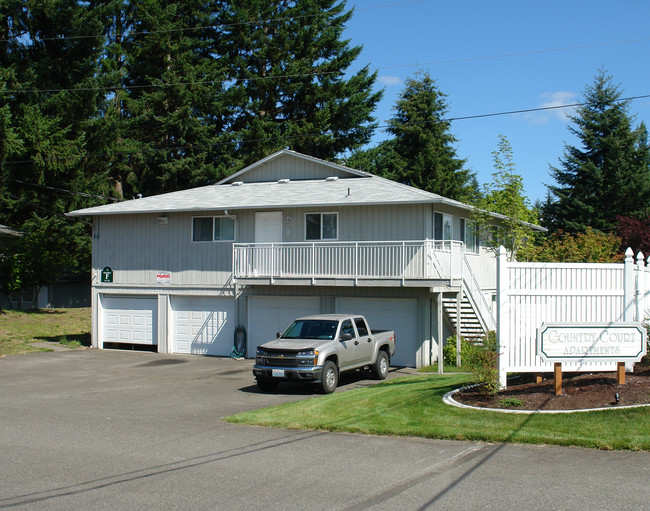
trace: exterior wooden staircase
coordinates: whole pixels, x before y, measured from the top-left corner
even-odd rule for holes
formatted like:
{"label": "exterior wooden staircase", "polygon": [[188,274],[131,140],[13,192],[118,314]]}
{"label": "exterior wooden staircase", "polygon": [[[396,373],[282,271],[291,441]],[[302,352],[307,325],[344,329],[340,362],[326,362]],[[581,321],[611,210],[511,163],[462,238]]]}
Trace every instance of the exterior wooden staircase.
{"label": "exterior wooden staircase", "polygon": [[[482,338],[486,332],[470,301],[464,292],[461,304],[461,336],[466,339],[473,339]],[[455,333],[457,326],[457,295],[453,295],[443,296],[443,308],[444,314]]]}
{"label": "exterior wooden staircase", "polygon": [[[496,322],[492,314],[490,305],[488,304],[465,256],[463,256],[462,285],[462,298],[460,306],[460,329],[461,337],[469,339],[478,339],[483,337],[488,331],[496,329]],[[444,315],[452,326],[452,330],[456,331],[458,319],[457,294],[443,296],[443,307]]]}

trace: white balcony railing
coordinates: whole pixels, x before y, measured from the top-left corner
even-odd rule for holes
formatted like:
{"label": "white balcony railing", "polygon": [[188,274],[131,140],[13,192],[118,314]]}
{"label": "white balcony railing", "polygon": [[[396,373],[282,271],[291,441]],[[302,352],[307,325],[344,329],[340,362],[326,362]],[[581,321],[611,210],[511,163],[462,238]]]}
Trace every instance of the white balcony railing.
{"label": "white balcony railing", "polygon": [[462,242],[456,241],[423,240],[419,241],[346,242],[251,243],[237,243],[233,245],[233,273],[235,279],[256,278],[297,278],[326,279],[339,278],[370,279],[453,279],[462,277],[462,261],[464,246]]}

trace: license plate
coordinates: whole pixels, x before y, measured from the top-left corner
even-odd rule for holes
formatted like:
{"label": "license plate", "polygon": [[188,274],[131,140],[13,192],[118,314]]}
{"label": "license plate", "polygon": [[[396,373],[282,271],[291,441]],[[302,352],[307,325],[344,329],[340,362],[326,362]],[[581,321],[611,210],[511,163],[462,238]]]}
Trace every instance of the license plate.
{"label": "license plate", "polygon": [[284,377],[285,375],[285,370],[279,369],[272,369],[272,377]]}

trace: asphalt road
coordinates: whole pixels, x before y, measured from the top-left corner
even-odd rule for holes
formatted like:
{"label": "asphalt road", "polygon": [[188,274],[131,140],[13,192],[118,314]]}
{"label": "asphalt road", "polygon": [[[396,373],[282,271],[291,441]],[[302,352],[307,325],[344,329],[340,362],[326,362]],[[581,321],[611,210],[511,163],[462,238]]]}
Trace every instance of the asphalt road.
{"label": "asphalt road", "polygon": [[[0,509],[57,510],[239,510],[262,509],[276,510],[565,509],[647,509],[650,501],[650,452],[609,452],[584,449],[395,438],[237,426],[225,423],[220,418],[236,412],[301,399],[319,399],[305,387],[281,386],[275,394],[257,393],[248,361],[130,352],[86,350],[13,356],[0,359]],[[349,378],[340,391],[373,382]]]}

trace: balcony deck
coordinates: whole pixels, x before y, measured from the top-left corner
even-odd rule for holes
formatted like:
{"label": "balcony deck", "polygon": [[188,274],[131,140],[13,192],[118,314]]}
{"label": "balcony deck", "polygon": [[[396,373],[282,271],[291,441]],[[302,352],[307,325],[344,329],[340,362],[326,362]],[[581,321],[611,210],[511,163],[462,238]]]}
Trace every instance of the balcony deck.
{"label": "balcony deck", "polygon": [[462,279],[462,259],[465,245],[458,241],[421,240],[417,241],[346,242],[253,243],[247,244],[238,243],[233,245],[233,276],[238,283],[252,285],[308,285],[331,286],[397,286],[420,287],[447,286],[457,279]]}

